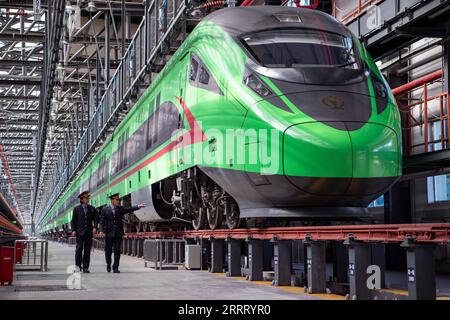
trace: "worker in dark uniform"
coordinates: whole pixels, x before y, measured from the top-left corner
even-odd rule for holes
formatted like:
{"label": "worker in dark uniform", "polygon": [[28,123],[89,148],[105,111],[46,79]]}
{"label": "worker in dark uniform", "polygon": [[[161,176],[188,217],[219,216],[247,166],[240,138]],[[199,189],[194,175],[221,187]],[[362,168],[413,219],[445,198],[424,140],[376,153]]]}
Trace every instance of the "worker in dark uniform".
{"label": "worker in dark uniform", "polygon": [[114,273],[120,273],[119,268],[120,254],[122,239],[123,234],[124,236],[123,216],[128,213],[138,210],[146,206],[144,203],[128,208],[120,206],[120,198],[119,193],[110,195],[111,205],[107,206],[102,209],[101,228],[101,234],[105,236],[105,255],[107,267],[107,271],[111,272],[111,258],[113,250],[114,252],[114,263],[112,267]]}
{"label": "worker in dark uniform", "polygon": [[76,236],[76,244],[75,263],[83,273],[89,273],[90,255],[90,251],[91,251],[93,234],[97,233],[98,221],[98,215],[97,211],[94,207],[89,205],[90,196],[88,191],[83,191],[78,197],[80,200],[80,205],[74,208],[71,222],[72,236]]}

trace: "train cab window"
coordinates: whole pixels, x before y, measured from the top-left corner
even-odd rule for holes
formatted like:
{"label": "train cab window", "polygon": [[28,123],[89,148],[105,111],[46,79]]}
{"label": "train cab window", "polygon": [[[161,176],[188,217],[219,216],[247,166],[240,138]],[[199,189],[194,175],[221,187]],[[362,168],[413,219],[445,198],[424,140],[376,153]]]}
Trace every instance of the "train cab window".
{"label": "train cab window", "polygon": [[202,61],[196,56],[193,53],[191,56],[191,60],[189,68],[189,80],[190,84],[196,87],[208,90],[218,94],[222,95],[222,92],[218,85],[216,81]]}
{"label": "train cab window", "polygon": [[203,84],[208,85],[210,78],[210,76],[208,72],[203,65],[200,70],[199,78],[198,82]]}
{"label": "train cab window", "polygon": [[189,70],[189,78],[191,81],[195,81],[196,80],[199,63],[194,59],[196,58],[191,57],[191,60]]}
{"label": "train cab window", "polygon": [[334,33],[308,29],[290,29],[288,30],[276,30],[260,32],[243,37],[241,41],[246,48],[261,65],[268,68],[288,68],[321,67],[337,67],[349,69],[359,69],[360,67],[352,37]]}

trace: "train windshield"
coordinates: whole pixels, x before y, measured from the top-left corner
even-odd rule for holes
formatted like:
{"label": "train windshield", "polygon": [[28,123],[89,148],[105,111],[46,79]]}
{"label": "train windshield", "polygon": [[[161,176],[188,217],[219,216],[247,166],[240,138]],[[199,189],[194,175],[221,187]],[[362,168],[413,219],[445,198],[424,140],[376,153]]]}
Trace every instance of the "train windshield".
{"label": "train windshield", "polygon": [[287,30],[274,30],[261,32],[246,36],[242,38],[243,43],[250,52],[261,65],[268,68],[293,68],[316,67],[340,67],[350,69],[359,69],[359,64],[356,56],[352,38],[337,34],[322,31],[307,29],[291,29]]}

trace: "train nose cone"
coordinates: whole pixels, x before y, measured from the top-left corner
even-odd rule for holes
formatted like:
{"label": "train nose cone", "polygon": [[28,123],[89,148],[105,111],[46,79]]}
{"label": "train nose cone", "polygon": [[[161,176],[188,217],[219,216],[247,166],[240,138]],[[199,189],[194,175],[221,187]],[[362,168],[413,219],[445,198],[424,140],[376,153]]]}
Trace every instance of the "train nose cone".
{"label": "train nose cone", "polygon": [[[400,172],[398,141],[395,131],[385,126],[372,123],[359,123],[360,129],[356,131],[348,130],[330,130],[331,123],[315,122],[309,122],[291,126],[284,132],[283,147],[283,167],[286,178],[293,184],[304,192],[317,195],[365,195],[378,193],[389,186],[397,177]],[[350,125],[354,128],[355,122],[333,122],[333,127],[345,128]]]}

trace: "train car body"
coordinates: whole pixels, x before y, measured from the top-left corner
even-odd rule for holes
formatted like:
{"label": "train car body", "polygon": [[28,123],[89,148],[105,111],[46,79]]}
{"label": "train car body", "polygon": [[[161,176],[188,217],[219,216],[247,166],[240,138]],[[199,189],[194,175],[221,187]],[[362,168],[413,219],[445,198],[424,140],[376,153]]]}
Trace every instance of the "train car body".
{"label": "train car body", "polygon": [[51,231],[69,222],[80,191],[89,189],[93,195],[91,203],[98,208],[108,203],[110,194],[120,192],[126,204],[144,202],[148,204],[147,208],[134,212],[140,222],[192,221],[195,228],[202,227],[206,219],[211,228],[220,227],[223,216],[230,228],[238,227],[240,218],[267,218],[290,219],[319,217],[325,219],[366,215],[366,206],[389,189],[401,174],[401,132],[399,112],[389,87],[366,50],[349,30],[332,17],[316,10],[281,7],[262,6],[223,9],[210,14],[195,28],[122,122],[40,222],[40,232]]}

